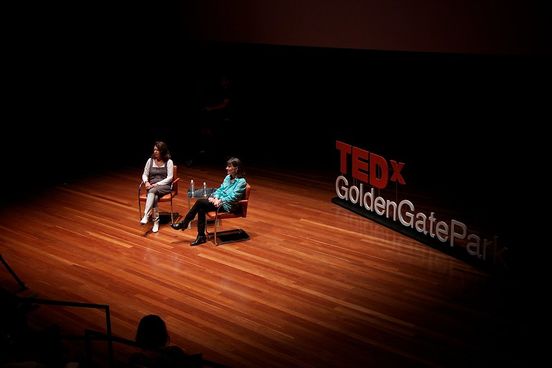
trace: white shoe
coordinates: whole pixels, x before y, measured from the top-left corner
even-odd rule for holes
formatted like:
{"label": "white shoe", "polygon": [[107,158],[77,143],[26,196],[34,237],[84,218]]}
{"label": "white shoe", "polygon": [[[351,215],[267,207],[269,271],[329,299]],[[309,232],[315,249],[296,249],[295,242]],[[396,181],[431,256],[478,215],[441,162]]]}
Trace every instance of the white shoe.
{"label": "white shoe", "polygon": [[155,233],[157,233],[159,230],[159,218],[158,218],[154,220],[154,224],[152,228],[152,232]]}
{"label": "white shoe", "polygon": [[147,215],[149,214],[145,214],[143,218],[141,219],[140,224],[144,225],[148,223],[149,216]]}

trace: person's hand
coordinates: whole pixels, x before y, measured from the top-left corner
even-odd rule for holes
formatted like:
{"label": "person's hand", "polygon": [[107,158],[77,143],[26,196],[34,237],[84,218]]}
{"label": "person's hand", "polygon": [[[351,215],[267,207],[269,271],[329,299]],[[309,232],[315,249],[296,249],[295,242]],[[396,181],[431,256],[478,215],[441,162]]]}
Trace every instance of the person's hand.
{"label": "person's hand", "polygon": [[213,203],[214,206],[218,208],[222,203],[222,201],[220,199],[212,197],[210,197],[209,200],[209,202]]}

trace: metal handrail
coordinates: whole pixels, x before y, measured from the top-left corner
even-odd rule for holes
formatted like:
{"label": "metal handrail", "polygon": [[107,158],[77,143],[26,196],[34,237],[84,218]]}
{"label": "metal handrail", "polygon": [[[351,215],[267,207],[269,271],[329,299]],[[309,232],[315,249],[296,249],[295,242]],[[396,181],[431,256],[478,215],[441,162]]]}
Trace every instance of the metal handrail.
{"label": "metal handrail", "polygon": [[109,305],[105,304],[101,304],[78,302],[70,301],[52,300],[36,298],[31,297],[27,298],[17,297],[17,301],[22,303],[35,304],[50,305],[68,307],[84,308],[95,309],[99,309],[105,311],[106,327],[106,332],[108,347],[109,366],[113,366],[113,340],[112,335],[110,313],[110,309]]}
{"label": "metal handrail", "polygon": [[0,261],[15,280],[21,289],[18,291],[23,291],[27,289],[27,287],[24,283],[18,276],[11,268],[7,262],[5,260],[1,254],[0,255]]}

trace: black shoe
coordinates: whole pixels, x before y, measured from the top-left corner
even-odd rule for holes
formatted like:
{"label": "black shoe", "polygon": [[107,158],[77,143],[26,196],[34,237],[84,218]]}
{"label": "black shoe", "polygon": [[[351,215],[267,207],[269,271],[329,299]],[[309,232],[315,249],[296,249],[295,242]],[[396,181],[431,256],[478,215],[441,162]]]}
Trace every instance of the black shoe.
{"label": "black shoe", "polygon": [[205,243],[207,241],[207,237],[204,235],[198,235],[195,241],[194,241],[189,245],[194,246],[196,246]]}
{"label": "black shoe", "polygon": [[171,224],[171,227],[176,230],[185,230],[188,226],[186,223],[185,225],[183,221],[177,223]]}

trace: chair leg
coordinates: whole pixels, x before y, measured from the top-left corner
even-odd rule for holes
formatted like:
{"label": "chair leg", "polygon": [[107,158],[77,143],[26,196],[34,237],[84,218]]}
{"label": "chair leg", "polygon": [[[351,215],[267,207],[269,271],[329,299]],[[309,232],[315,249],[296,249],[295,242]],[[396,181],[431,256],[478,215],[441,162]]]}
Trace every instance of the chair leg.
{"label": "chair leg", "polygon": [[213,232],[209,232],[208,230],[208,226],[206,223],[206,234],[209,240],[210,237],[211,238],[213,239],[215,245],[218,245],[217,238],[217,228],[218,220],[219,219],[215,218],[214,225],[214,230]]}
{"label": "chair leg", "polygon": [[174,217],[173,205],[172,196],[170,201],[171,211],[171,224],[174,224],[174,219],[173,215]]}
{"label": "chair leg", "polygon": [[236,228],[229,230],[222,231],[219,227],[220,227],[222,223],[222,219],[215,217],[215,220],[213,224],[214,228],[212,232],[209,232],[209,227],[206,228],[206,234],[209,240],[212,240],[217,247],[219,244],[219,240],[220,234],[227,234],[225,233],[231,234],[240,235],[234,239],[229,239],[223,240],[223,245],[227,242],[243,241],[244,240],[250,239],[249,235],[244,231],[240,228]]}
{"label": "chair leg", "polygon": [[214,242],[216,246],[218,245],[217,240],[217,224],[218,220],[219,219],[215,218],[214,227]]}
{"label": "chair leg", "polygon": [[141,219],[141,206],[140,197],[141,191],[140,189],[142,184],[140,184],[140,186],[138,188],[138,197],[139,213],[139,219]]}

